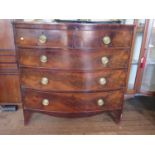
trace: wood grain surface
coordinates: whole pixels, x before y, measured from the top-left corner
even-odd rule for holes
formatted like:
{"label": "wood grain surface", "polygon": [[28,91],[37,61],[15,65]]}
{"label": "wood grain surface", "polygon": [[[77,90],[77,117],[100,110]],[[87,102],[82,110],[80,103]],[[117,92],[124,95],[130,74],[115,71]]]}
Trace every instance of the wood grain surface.
{"label": "wood grain surface", "polygon": [[[95,72],[87,72],[61,71],[48,70],[44,70],[38,69],[40,70],[32,69],[22,69],[21,72],[21,83],[24,88],[30,88],[39,90],[64,91],[77,91],[75,92],[82,91],[87,91],[106,90],[112,90],[122,88],[125,86],[126,75],[126,71],[121,69],[117,70],[106,70]],[[48,79],[48,83],[44,86],[41,82],[43,77],[44,78],[46,77]],[[100,82],[100,78],[105,78],[106,80],[106,84],[101,86]]]}
{"label": "wood grain surface", "polygon": [[[72,113],[89,112],[101,111],[115,109],[120,109],[122,108],[123,100],[123,92],[122,90],[106,92],[90,93],[52,93],[32,91],[31,91],[27,89],[25,90],[23,90],[23,98],[24,108],[38,110],[46,112]],[[49,105],[46,106],[42,104],[43,99],[47,99],[49,101]],[[104,101],[104,105],[100,106],[98,104],[98,100],[101,99]]]}
{"label": "wood grain surface", "polygon": [[[49,49],[19,49],[19,62],[21,66],[32,67],[36,67],[52,69],[76,70],[97,70],[107,68],[127,68],[128,61],[129,55],[129,50],[125,49],[114,49],[94,50],[74,50],[76,49],[70,50],[72,49],[65,50],[57,49],[59,50]],[[110,60],[109,61],[108,63],[104,65],[101,61],[102,57],[106,57]],[[47,58],[47,62],[41,62],[40,58],[42,57],[40,56],[46,56]]]}
{"label": "wood grain surface", "polygon": [[[53,24],[49,25],[45,24],[38,24],[33,27],[35,28],[32,28],[30,24],[25,24],[25,28],[23,23],[22,25],[20,26],[24,28],[18,28],[21,27],[17,24],[15,24],[16,29],[15,33],[16,37],[15,41],[17,45],[18,46],[23,47],[25,46],[30,47],[28,46],[38,47],[36,46],[51,48],[68,48],[66,47],[75,48],[97,48],[118,47],[123,47],[130,48],[132,41],[133,30],[133,26],[125,26],[119,25],[106,25],[102,24],[102,26],[97,24],[95,25],[81,24],[81,26],[73,24],[68,25],[62,24],[63,25],[57,24]],[[38,40],[39,36],[41,35],[44,34],[47,38],[47,42],[44,44],[40,44]],[[103,43],[103,37],[106,37],[104,36],[109,36],[111,40],[111,42],[108,46]],[[19,39],[23,36],[23,40]],[[39,29],[37,29],[37,25],[38,27]],[[41,30],[39,27],[41,26]],[[49,27],[50,29],[46,28]]]}
{"label": "wood grain surface", "polygon": [[[36,24],[32,22],[28,23],[21,22],[21,21],[14,21],[15,35],[15,41],[17,50],[19,67],[20,67],[22,97],[24,105],[24,122],[27,124],[33,112],[37,111],[56,116],[64,116],[64,112],[72,117],[74,113],[87,116],[90,112],[95,113],[102,111],[108,110],[114,120],[118,123],[122,117],[124,89],[126,85],[127,68],[130,56],[130,52],[132,43],[134,26],[132,25],[110,24],[86,24],[60,23],[46,24],[38,23]],[[101,97],[105,98],[105,106],[101,108],[96,105],[96,100]],[[42,106],[41,102],[44,98],[48,98],[50,104],[46,107]],[[109,61],[107,65],[103,65],[101,61],[102,57],[107,57]],[[38,38],[42,35],[44,35],[45,42],[41,43]],[[41,62],[41,56],[47,56],[47,62]],[[107,45],[103,40],[105,37],[109,37],[110,41]],[[41,83],[43,78],[49,81],[46,84]],[[100,84],[101,78],[102,81],[106,80],[105,84]],[[32,90],[28,92],[24,90]]]}

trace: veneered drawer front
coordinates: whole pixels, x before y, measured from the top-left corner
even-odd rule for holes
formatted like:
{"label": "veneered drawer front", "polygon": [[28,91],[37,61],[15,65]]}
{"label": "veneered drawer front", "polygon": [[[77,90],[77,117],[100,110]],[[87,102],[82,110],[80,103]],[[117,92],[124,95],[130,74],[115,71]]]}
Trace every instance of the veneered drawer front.
{"label": "veneered drawer front", "polygon": [[30,29],[16,29],[16,39],[15,39],[17,46],[29,46],[40,47],[44,47],[61,48],[70,46],[72,38],[72,33],[71,31],[63,30],[54,30]]}
{"label": "veneered drawer front", "polygon": [[36,49],[19,49],[19,59],[20,65],[30,67],[41,67],[51,69],[60,69],[71,70],[69,69],[76,70],[97,70],[107,68],[127,68],[129,55],[129,51],[124,49],[124,50],[113,49],[101,50],[88,51],[80,50],[56,50]]}
{"label": "veneered drawer front", "polygon": [[126,70],[106,70],[95,72],[81,72],[61,71],[50,71],[33,69],[22,69],[21,72],[21,78],[22,86],[24,87],[36,89],[41,90],[65,91],[83,91],[102,90],[118,89],[125,86],[126,74]]}
{"label": "veneered drawer front", "polygon": [[56,112],[69,112],[73,113],[76,112],[95,111],[102,111],[107,110],[118,109],[122,108],[123,97],[123,93],[122,90],[112,91],[108,92],[90,93],[60,93],[40,92],[27,90],[23,90],[23,98],[24,108],[34,109],[43,111]]}
{"label": "veneered drawer front", "polygon": [[133,32],[128,30],[116,30],[118,31],[112,30],[106,30],[102,29],[104,30],[88,31],[80,31],[82,30],[76,31],[75,41],[74,41],[76,49],[77,48],[99,48],[116,47],[123,47],[130,48],[132,39]]}

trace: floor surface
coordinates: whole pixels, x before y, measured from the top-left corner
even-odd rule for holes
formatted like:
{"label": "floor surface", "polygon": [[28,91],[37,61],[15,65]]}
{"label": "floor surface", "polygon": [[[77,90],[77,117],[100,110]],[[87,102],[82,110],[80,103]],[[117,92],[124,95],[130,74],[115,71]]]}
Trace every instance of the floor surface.
{"label": "floor surface", "polygon": [[155,98],[151,97],[147,97],[137,96],[137,97],[126,100],[124,108],[123,117],[121,123],[118,125],[105,113],[94,116],[82,118],[68,118],[59,118],[53,117],[43,114],[34,113],[28,125],[26,126],[23,125],[23,114],[21,108],[16,112],[0,112],[0,134],[4,134],[11,135],[9,134],[18,135],[16,134],[24,135],[26,134],[31,135],[39,135],[43,134],[44,135],[49,134],[54,135],[52,134],[61,135],[76,135],[83,134],[92,135],[106,134],[110,135],[117,134],[128,134],[132,135],[143,134],[155,134]]}

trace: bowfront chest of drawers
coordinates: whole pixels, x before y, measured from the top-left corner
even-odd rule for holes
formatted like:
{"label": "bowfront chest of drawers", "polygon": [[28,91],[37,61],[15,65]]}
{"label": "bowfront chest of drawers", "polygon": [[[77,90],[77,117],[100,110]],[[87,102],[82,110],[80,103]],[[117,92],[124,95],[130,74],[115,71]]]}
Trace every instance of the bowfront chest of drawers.
{"label": "bowfront chest of drawers", "polygon": [[15,22],[14,25],[15,39],[20,75],[20,79],[22,99],[24,114],[25,124],[27,124],[32,113],[35,112],[40,112],[61,117],[74,117],[89,116],[104,112],[108,112],[116,122],[119,122],[121,117],[123,106],[124,96],[127,80],[128,67],[133,39],[134,25],[106,24],[89,24],[67,23],[53,23],[49,24],[41,23],[33,23]]}

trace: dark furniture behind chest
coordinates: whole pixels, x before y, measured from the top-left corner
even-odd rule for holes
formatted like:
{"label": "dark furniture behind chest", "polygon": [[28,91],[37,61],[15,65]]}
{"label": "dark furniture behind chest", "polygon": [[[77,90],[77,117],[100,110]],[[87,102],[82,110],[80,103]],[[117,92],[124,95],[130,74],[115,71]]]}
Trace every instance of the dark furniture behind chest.
{"label": "dark furniture behind chest", "polygon": [[20,95],[19,73],[18,71],[16,55],[14,43],[14,38],[12,25],[12,21],[8,19],[0,19],[0,105],[19,105],[21,104]]}
{"label": "dark furniture behind chest", "polygon": [[20,81],[25,123],[26,125],[30,117],[33,112],[43,112],[54,116],[69,117],[73,117],[88,116],[104,112],[109,112],[116,122],[120,121],[123,108],[124,94],[126,86],[127,76],[133,37],[134,25],[106,24],[95,24],[61,23],[46,24],[40,23],[34,23],[14,22],[15,36],[15,40],[20,72]]}

